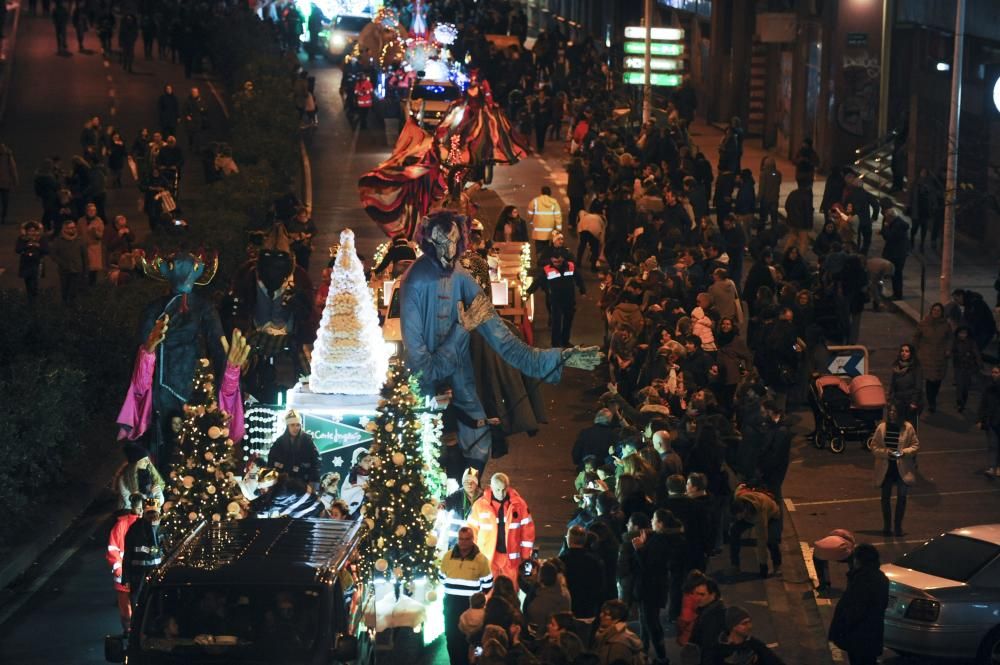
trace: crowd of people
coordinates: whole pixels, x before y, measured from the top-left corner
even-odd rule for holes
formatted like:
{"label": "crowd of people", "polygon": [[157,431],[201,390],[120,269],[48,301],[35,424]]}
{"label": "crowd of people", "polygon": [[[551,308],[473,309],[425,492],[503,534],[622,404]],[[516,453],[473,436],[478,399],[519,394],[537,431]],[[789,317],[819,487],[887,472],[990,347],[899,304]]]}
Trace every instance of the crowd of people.
{"label": "crowd of people", "polygon": [[177,129],[182,123],[189,137],[189,144],[196,146],[200,133],[206,124],[207,110],[197,87],[192,89],[182,106],[170,85],[166,85],[156,105],[160,125],[152,131],[144,127],[129,144],[116,126],[105,125],[100,116],[93,116],[85,122],[80,135],[80,151],[66,165],[58,156],[46,157],[34,174],[33,186],[41,208],[38,219],[23,222],[16,246],[19,261],[18,274],[24,282],[29,301],[37,298],[40,280],[45,271],[45,258],[49,257],[58,272],[61,298],[64,304],[72,303],[81,289],[105,279],[117,284],[127,283],[138,266],[136,237],[124,212],[108,213],[108,189],[121,187],[130,180],[138,189],[142,211],[146,216],[151,232],[159,229],[182,230],[186,225],[180,211],[180,185],[185,163],[185,150],[178,144]]}

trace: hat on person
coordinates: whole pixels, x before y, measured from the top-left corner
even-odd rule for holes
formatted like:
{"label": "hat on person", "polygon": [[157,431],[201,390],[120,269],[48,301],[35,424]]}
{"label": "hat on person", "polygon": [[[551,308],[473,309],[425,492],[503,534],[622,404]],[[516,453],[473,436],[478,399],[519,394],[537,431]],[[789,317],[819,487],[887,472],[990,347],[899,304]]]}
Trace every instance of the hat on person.
{"label": "hat on person", "polygon": [[751,618],[749,613],[743,608],[737,605],[727,607],[725,614],[725,627],[726,631],[730,631],[735,627],[745,620]]}
{"label": "hat on person", "polygon": [[149,456],[149,452],[142,446],[133,442],[125,443],[124,452],[127,462],[131,464],[135,464],[142,459]]}
{"label": "hat on person", "polygon": [[285,417],[285,421],[286,425],[295,424],[301,425],[302,421],[301,417],[297,411],[293,410],[289,410]]}
{"label": "hat on person", "polygon": [[160,513],[160,504],[158,500],[154,498],[150,498],[145,501],[143,509],[144,513],[151,512]]}
{"label": "hat on person", "polygon": [[473,467],[469,467],[464,471],[461,479],[463,484],[468,478],[472,478],[479,482],[479,471]]}

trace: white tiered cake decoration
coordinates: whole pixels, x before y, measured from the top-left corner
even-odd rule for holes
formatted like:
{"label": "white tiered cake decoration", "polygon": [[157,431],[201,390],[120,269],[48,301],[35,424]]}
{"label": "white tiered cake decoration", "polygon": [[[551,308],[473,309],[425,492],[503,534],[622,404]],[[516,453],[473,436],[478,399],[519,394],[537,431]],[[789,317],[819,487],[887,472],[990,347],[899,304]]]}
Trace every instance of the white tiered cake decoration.
{"label": "white tiered cake decoration", "polygon": [[321,320],[311,361],[312,371],[309,383],[309,391],[315,393],[357,395],[371,395],[378,394],[385,379],[389,358],[383,338],[374,301],[365,279],[363,267],[356,254],[353,230],[345,229],[340,236],[340,244],[332,271],[329,292]]}

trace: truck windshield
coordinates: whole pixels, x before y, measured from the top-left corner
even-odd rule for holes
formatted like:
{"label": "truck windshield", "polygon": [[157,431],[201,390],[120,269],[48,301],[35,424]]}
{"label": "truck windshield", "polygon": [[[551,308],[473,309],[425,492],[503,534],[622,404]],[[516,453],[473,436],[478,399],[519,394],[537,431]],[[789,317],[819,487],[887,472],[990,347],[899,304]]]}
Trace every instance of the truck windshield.
{"label": "truck windshield", "polygon": [[411,99],[416,100],[439,101],[450,102],[458,99],[461,95],[461,91],[457,86],[441,84],[419,84],[414,87],[411,95]]}
{"label": "truck windshield", "polygon": [[272,662],[306,662],[319,636],[320,616],[319,589],[309,587],[286,588],[270,586],[168,586],[154,589],[148,599],[142,622],[140,640],[141,650],[153,657],[153,661],[167,663],[212,660],[214,656],[227,663]]}

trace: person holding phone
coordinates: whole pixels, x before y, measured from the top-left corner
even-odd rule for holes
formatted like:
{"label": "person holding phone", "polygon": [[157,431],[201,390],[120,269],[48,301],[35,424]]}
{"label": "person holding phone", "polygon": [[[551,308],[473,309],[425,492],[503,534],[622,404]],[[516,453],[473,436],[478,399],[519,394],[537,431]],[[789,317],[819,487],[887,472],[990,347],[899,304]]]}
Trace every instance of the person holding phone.
{"label": "person holding phone", "polygon": [[[881,503],[883,522],[883,536],[904,536],[902,523],[906,508],[908,487],[914,484],[916,479],[916,455],[919,449],[919,442],[913,425],[903,417],[903,408],[893,402],[887,407],[886,418],[876,429],[873,437],[871,450],[875,458],[873,484],[881,489]],[[895,530],[892,529],[891,495],[893,487],[896,487]]]}

